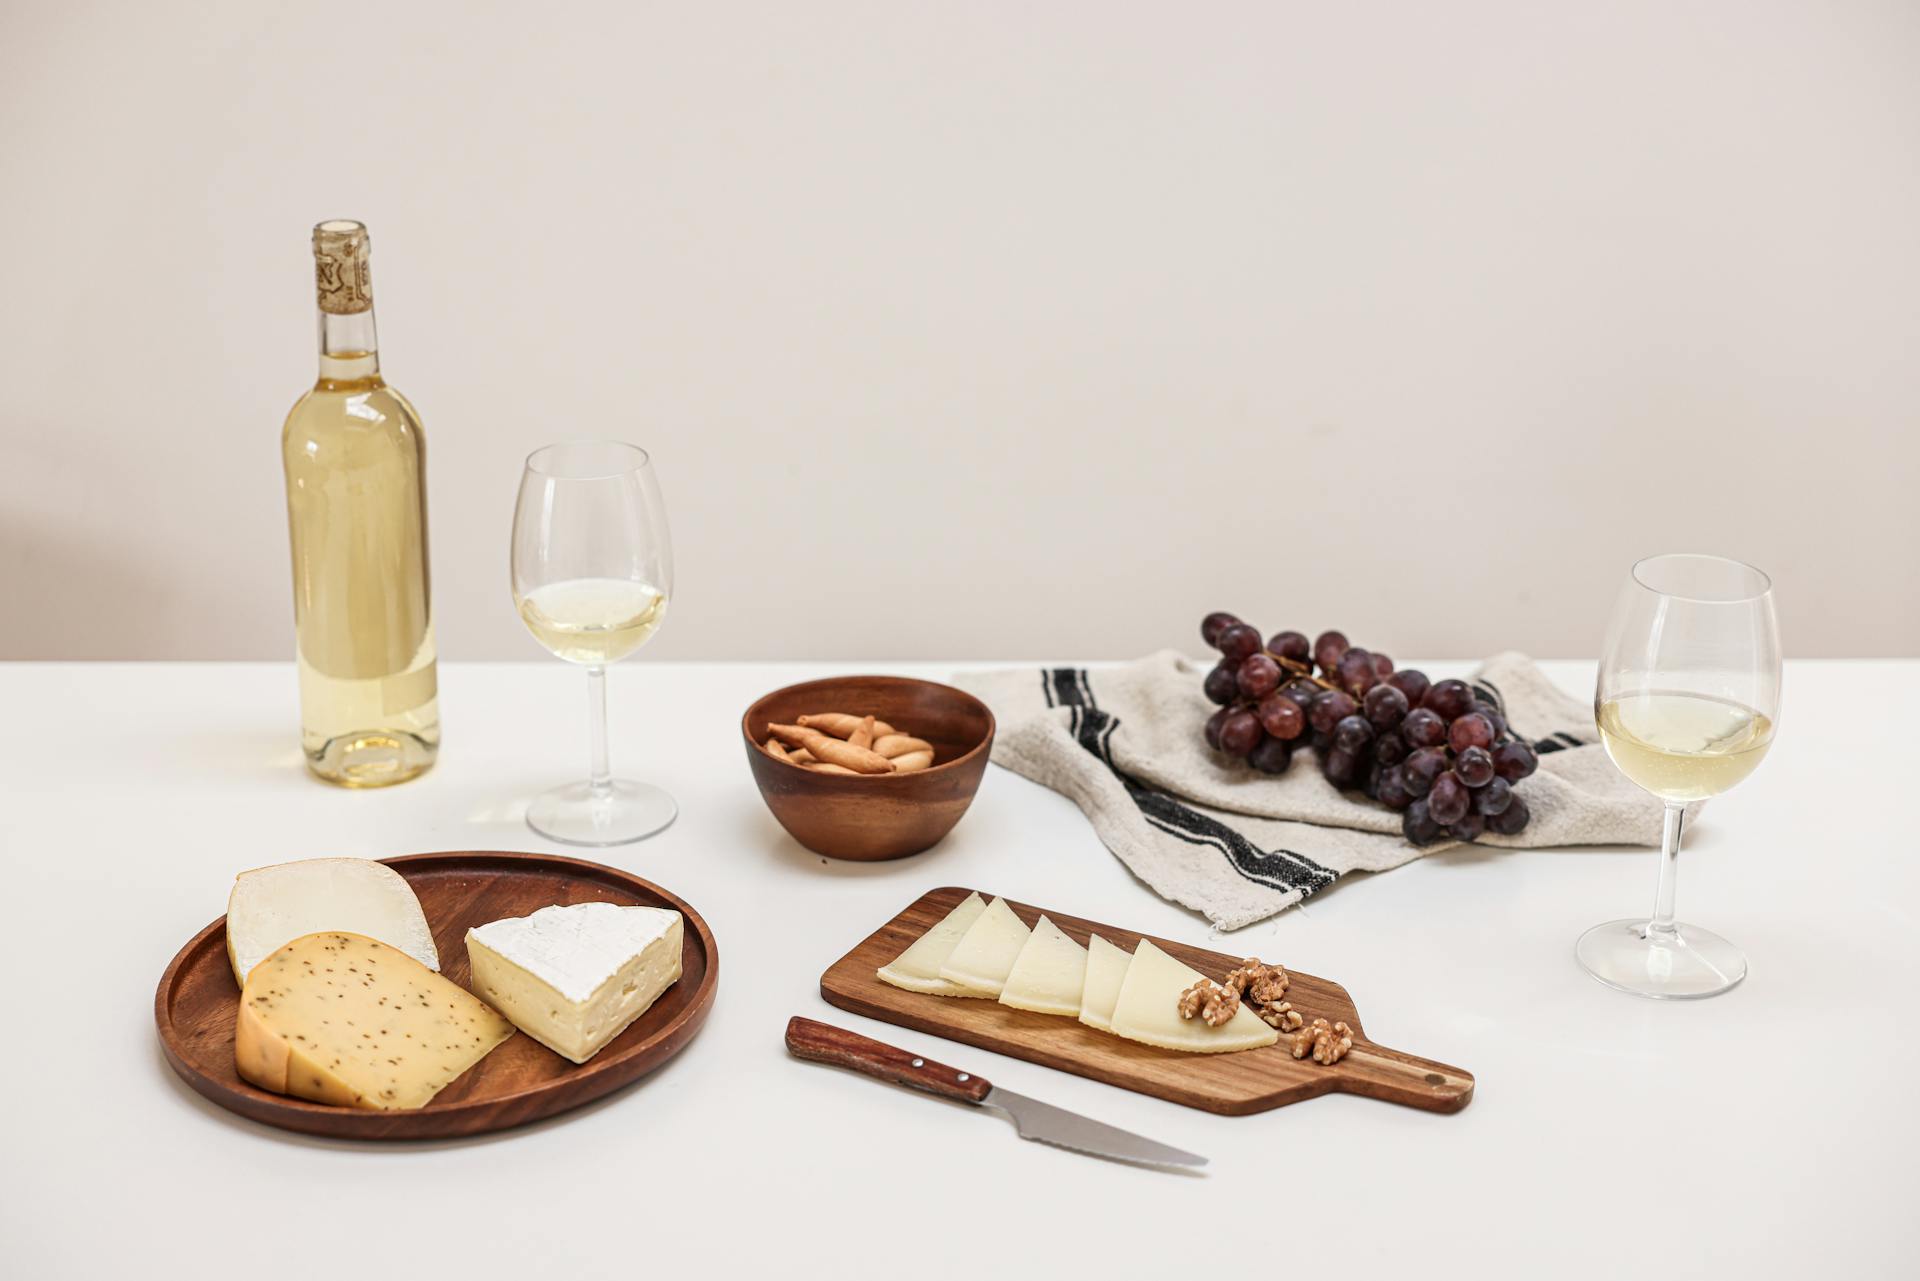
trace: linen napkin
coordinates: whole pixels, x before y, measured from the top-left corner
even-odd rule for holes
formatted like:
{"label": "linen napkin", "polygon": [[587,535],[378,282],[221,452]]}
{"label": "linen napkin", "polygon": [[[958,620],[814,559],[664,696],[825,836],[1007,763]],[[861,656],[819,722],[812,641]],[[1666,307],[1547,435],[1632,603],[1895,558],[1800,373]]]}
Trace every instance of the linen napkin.
{"label": "linen napkin", "polygon": [[[1132,872],[1163,897],[1203,913],[1217,929],[1234,930],[1277,914],[1351,871],[1384,871],[1460,842],[1417,847],[1401,835],[1401,815],[1326,781],[1309,749],[1282,775],[1266,775],[1208,749],[1201,732],[1214,707],[1200,690],[1207,663],[1165,651],[1113,669],[1016,669],[959,674],[954,682],[989,704],[1000,724],[992,761],[1071,797],[1090,818],[1101,840]],[[1469,680],[1478,697],[1499,707],[1513,734],[1528,741],[1539,755],[1539,769],[1516,787],[1531,808],[1531,823],[1516,837],[1483,836],[1481,844],[1506,847],[1660,843],[1661,805],[1620,775],[1599,746],[1590,707],[1563,694],[1528,657],[1511,651],[1488,659]]]}

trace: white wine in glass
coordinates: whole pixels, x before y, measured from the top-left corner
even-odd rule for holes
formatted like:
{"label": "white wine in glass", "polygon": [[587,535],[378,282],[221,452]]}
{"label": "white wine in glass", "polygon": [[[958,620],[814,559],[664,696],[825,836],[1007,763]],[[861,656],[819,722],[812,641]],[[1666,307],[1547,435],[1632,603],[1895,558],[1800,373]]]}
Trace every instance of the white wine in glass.
{"label": "white wine in glass", "polygon": [[1704,555],[1666,555],[1636,563],[1617,603],[1596,686],[1595,716],[1605,750],[1623,775],[1665,803],[1660,880],[1652,917],[1608,922],[1581,935],[1576,956],[1594,977],[1617,989],[1657,998],[1693,998],[1719,994],[1739,983],[1747,973],[1746,957],[1724,937],[1674,919],[1677,870],[1686,804],[1719,795],[1748,777],[1763,759],[1773,739],[1779,709],[1781,657],[1770,582],[1762,572],[1739,562]]}
{"label": "white wine in glass", "polygon": [[528,826],[555,841],[603,847],[642,839],[668,826],[678,813],[674,799],[656,786],[612,778],[607,753],[605,667],[639,650],[664,621],[671,591],[672,554],[665,510],[651,461],[644,450],[617,441],[550,445],[528,456],[513,520],[511,583],[518,612],[533,637],[557,657],[588,669],[591,745],[589,778],[541,794],[528,806]]}

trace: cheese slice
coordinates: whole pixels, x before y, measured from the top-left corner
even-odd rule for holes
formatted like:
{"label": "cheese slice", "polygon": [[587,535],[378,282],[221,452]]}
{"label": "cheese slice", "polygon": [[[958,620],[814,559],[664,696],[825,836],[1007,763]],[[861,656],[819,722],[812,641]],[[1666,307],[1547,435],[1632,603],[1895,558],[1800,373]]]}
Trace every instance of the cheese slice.
{"label": "cheese slice", "polygon": [[1111,1030],[1120,1036],[1163,1048],[1198,1053],[1220,1053],[1256,1048],[1276,1043],[1280,1035],[1242,1004],[1229,1022],[1221,1027],[1210,1027],[1202,1018],[1182,1019],[1177,1008],[1181,993],[1204,976],[1145,940],[1140,941],[1124,977],[1113,1014]]}
{"label": "cheese slice", "polygon": [[995,898],[972,924],[940,969],[941,977],[953,983],[996,997],[1003,991],[1005,981],[1031,933],[1001,898]]}
{"label": "cheese slice", "polygon": [[248,973],[263,959],[296,938],[322,931],[348,932],[380,940],[410,956],[431,971],[440,969],[437,951],[421,905],[404,878],[390,868],[370,860],[351,858],[320,858],[270,866],[239,873],[230,896],[226,925],[227,950],[236,981],[244,986]]}
{"label": "cheese slice", "polygon": [[513,1026],[482,1001],[403,952],[380,941],[353,933],[327,932],[306,935],[275,951],[252,969],[242,991],[236,1030],[235,1063],[241,1077],[267,1090],[329,1104],[372,1110],[419,1108],[513,1034]]}
{"label": "cheese slice", "polygon": [[1113,1013],[1130,960],[1130,955],[1098,935],[1091,935],[1089,941],[1084,983],[1077,1020],[1097,1030],[1111,1032]]}
{"label": "cheese slice", "polygon": [[679,911],[596,902],[542,908],[526,917],[501,919],[469,930],[466,938],[475,991],[527,1034],[574,1063],[584,1063],[639,1018],[682,974],[683,917]]}
{"label": "cheese slice", "polygon": [[893,960],[877,971],[877,977],[893,986],[930,995],[954,997],[979,997],[992,995],[940,978],[941,968],[969,928],[986,909],[986,904],[976,892],[971,894]]}
{"label": "cheese slice", "polygon": [[1015,1008],[1072,1018],[1078,1016],[1088,962],[1088,952],[1043,914],[1014,962],[998,1000]]}

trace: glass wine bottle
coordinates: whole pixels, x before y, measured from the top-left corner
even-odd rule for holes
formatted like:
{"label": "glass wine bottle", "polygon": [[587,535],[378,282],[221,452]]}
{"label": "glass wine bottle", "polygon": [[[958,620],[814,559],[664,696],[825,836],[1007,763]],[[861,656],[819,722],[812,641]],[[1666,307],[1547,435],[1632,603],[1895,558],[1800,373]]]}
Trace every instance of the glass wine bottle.
{"label": "glass wine bottle", "polygon": [[288,414],[282,438],[291,545],[304,755],[311,772],[327,781],[351,787],[381,787],[413,778],[433,765],[439,746],[436,657],[430,602],[422,429],[414,409],[380,374],[370,283],[368,231],[361,223],[341,220],[320,223],[313,233],[319,320],[319,378]]}

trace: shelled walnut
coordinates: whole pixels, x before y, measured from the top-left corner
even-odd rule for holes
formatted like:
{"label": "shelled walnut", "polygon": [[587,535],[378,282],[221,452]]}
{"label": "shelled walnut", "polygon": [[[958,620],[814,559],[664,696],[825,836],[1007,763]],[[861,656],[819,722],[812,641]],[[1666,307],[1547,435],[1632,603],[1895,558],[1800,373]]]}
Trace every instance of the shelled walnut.
{"label": "shelled walnut", "polygon": [[1226,987],[1242,996],[1260,1019],[1277,1029],[1289,1031],[1302,1027],[1303,1018],[1283,999],[1290,985],[1290,977],[1282,966],[1265,964],[1256,958],[1243,958],[1242,965],[1228,974],[1224,981]]}
{"label": "shelled walnut", "polygon": [[1180,997],[1178,1009],[1182,1019],[1191,1019],[1198,1014],[1209,1026],[1220,1027],[1232,1020],[1238,1010],[1240,1002],[1238,992],[1202,978],[1185,990]]}
{"label": "shelled walnut", "polygon": [[1292,1042],[1292,1054],[1295,1059],[1305,1058],[1310,1052],[1315,1062],[1330,1066],[1346,1055],[1352,1046],[1351,1028],[1343,1021],[1328,1022],[1325,1018],[1315,1018],[1311,1023],[1294,1034]]}

